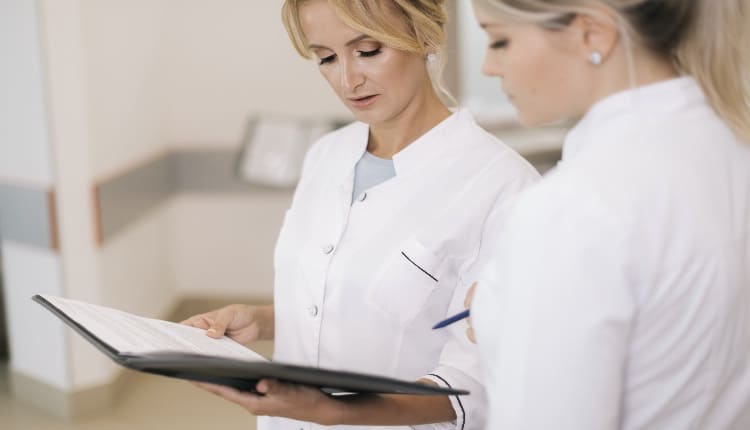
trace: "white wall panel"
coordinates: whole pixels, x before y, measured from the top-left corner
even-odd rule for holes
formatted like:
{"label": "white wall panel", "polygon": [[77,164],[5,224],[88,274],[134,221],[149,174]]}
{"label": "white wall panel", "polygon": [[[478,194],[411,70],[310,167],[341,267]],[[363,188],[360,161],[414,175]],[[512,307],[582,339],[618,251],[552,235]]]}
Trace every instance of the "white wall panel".
{"label": "white wall panel", "polygon": [[71,380],[68,365],[66,339],[68,335],[64,330],[68,330],[59,319],[30,298],[35,294],[63,295],[61,281],[61,266],[58,256],[50,250],[4,241],[2,247],[4,280],[6,285],[5,296],[12,369],[63,390],[71,389]]}
{"label": "white wall panel", "polygon": [[52,182],[54,176],[51,167],[45,102],[42,55],[39,37],[39,23],[37,17],[37,3],[29,0],[3,0],[0,4],[0,181],[9,181],[30,184],[44,188]]}

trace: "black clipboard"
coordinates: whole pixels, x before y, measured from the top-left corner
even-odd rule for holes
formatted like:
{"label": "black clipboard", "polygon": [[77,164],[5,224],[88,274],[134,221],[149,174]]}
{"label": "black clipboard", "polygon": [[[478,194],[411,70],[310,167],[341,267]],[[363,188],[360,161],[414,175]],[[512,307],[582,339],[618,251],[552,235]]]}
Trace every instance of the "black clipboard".
{"label": "black clipboard", "polygon": [[94,334],[88,329],[42,296],[36,294],[31,298],[63,321],[116,363],[124,367],[137,371],[193,381],[206,382],[229,386],[242,391],[255,392],[255,384],[263,378],[316,387],[329,394],[336,395],[355,393],[362,394],[466,395],[470,393],[465,390],[440,387],[374,375],[304,366],[268,361],[259,362],[198,354],[162,351],[134,355],[121,353]]}

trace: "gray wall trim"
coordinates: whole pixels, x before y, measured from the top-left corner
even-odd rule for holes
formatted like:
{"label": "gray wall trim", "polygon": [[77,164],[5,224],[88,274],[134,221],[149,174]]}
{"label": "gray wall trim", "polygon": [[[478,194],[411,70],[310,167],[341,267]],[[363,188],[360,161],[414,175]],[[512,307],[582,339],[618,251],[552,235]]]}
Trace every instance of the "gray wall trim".
{"label": "gray wall trim", "polygon": [[54,201],[49,190],[27,188],[6,184],[0,184],[0,238],[44,248],[57,248],[57,241],[54,223],[55,218],[54,207]]}
{"label": "gray wall trim", "polygon": [[[211,150],[199,149],[175,150],[121,175],[100,183],[95,188],[95,203],[98,216],[98,236],[100,245],[113,237],[133,222],[145,216],[175,194],[182,193],[290,193],[289,189],[281,189],[250,184],[239,179],[236,163],[240,152],[232,147]],[[50,191],[24,188],[0,183],[0,236],[5,240],[11,240],[36,246],[57,249],[54,200]],[[553,165],[559,157],[559,152],[530,155],[529,160],[547,167]]]}
{"label": "gray wall trim", "polygon": [[100,183],[96,188],[97,207],[99,218],[99,237],[100,243],[107,241],[124,229],[132,222],[146,215],[174,195],[180,193],[236,193],[289,191],[249,184],[241,181],[236,173],[238,151],[234,149],[203,150],[189,149],[173,151],[115,178]]}
{"label": "gray wall trim", "polygon": [[[283,190],[241,182],[236,173],[238,151],[231,149],[212,150],[180,150],[169,153],[116,177],[97,184],[94,190],[94,197],[98,223],[97,231],[100,244],[110,239],[133,222],[146,215],[177,193],[214,193],[289,192],[288,188]],[[6,183],[0,183],[0,238],[38,247],[57,249],[56,218],[54,196],[51,190],[28,188]]]}
{"label": "gray wall trim", "polygon": [[176,186],[168,156],[159,158],[119,176],[99,184],[96,190],[96,202],[98,206],[99,234],[100,240],[106,240],[122,229],[128,224],[144,216],[172,195]]}
{"label": "gray wall trim", "polygon": [[177,192],[204,193],[227,192],[246,192],[264,189],[241,181],[237,174],[237,164],[238,154],[236,150],[186,150],[169,153],[168,160],[172,168]]}

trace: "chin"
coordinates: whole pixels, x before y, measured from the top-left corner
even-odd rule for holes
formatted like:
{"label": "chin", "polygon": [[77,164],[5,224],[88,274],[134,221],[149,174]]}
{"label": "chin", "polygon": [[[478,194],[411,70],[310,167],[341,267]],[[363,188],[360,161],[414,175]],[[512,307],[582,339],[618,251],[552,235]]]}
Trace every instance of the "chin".
{"label": "chin", "polygon": [[519,111],[518,116],[518,120],[521,125],[525,127],[533,127],[546,125],[554,123],[561,121],[565,119],[563,116],[543,115],[535,115],[525,114],[521,111]]}
{"label": "chin", "polygon": [[536,118],[527,116],[525,115],[519,114],[518,117],[518,123],[524,127],[531,127],[538,126],[544,124],[544,122]]}
{"label": "chin", "polygon": [[365,123],[369,125],[378,124],[387,121],[390,117],[383,112],[376,109],[369,110],[350,110],[357,121]]}

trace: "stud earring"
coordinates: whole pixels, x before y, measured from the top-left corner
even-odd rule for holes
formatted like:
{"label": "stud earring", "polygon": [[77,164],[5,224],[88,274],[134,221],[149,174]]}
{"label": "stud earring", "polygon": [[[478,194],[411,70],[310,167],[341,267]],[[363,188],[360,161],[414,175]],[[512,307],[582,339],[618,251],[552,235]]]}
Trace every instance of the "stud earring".
{"label": "stud earring", "polygon": [[602,55],[600,52],[596,51],[592,51],[589,55],[588,59],[591,64],[594,65],[600,65],[602,62]]}
{"label": "stud earring", "polygon": [[427,64],[430,65],[434,64],[436,61],[436,54],[434,53],[429,53],[428,55],[427,53],[426,60]]}

